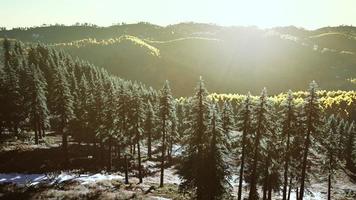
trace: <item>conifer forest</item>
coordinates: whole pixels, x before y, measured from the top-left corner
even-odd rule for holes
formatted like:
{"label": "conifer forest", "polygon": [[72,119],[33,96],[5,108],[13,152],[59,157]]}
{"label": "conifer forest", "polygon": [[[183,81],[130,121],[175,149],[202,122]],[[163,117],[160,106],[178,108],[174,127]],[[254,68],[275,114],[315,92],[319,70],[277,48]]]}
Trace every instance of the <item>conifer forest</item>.
{"label": "conifer forest", "polygon": [[[88,23],[35,25],[21,17],[28,25],[24,27],[0,15],[0,50],[0,199],[92,199],[211,200],[351,200],[356,198],[356,27],[350,25],[326,26],[315,24],[316,28],[302,28],[295,26],[274,26],[270,28],[260,28],[269,18],[257,26],[219,25],[225,23],[172,22],[167,25],[157,25],[149,22],[119,23],[107,26]],[[161,9],[152,5],[145,5],[159,13]],[[9,1],[0,5],[14,9]],[[57,10],[52,5],[47,10]],[[68,16],[76,16],[68,10]]]}

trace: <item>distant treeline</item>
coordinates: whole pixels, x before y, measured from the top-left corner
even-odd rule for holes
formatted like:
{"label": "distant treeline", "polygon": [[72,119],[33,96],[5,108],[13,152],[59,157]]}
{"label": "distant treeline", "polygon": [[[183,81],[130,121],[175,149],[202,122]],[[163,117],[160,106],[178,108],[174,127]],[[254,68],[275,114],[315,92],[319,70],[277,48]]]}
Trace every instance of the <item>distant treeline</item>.
{"label": "distant treeline", "polygon": [[[320,90],[317,92],[320,98],[320,103],[324,111],[329,115],[338,115],[344,119],[352,121],[356,121],[356,90],[346,91],[339,90],[337,91],[332,91]],[[219,94],[213,93],[208,96],[212,99],[219,102],[230,101],[234,105],[239,106],[243,101],[246,97],[246,95],[238,94]],[[302,105],[306,96],[308,93],[305,91],[292,92],[293,98],[294,98],[297,105]],[[287,98],[288,94],[286,93],[282,93],[278,95],[270,96],[269,99],[277,105],[280,105]],[[259,96],[252,96],[253,99],[257,100]],[[185,98],[179,99],[184,101]]]}

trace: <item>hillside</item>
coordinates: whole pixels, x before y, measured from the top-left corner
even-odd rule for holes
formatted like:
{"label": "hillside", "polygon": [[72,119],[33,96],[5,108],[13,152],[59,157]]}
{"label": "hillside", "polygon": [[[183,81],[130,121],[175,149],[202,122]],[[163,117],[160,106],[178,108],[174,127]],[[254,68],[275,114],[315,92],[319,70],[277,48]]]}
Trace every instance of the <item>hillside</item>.
{"label": "hillside", "polygon": [[244,93],[249,91],[257,95],[262,87],[266,86],[271,94],[276,94],[290,89],[297,90],[304,89],[308,82],[314,79],[319,83],[322,89],[336,90],[334,89],[352,90],[355,86],[346,79],[356,78],[356,28],[344,26],[338,27],[328,27],[312,31],[293,27],[281,27],[263,30],[253,27],[225,27],[208,24],[182,23],[165,27],[145,23],[125,24],[108,27],[84,26],[54,26],[0,31],[0,37],[14,38],[26,42],[33,42],[40,41],[66,50],[73,55],[89,61],[127,79],[139,80],[158,89],[166,78],[172,82],[172,89],[177,96],[187,96],[195,84],[197,77],[201,75],[210,83],[212,92],[225,93]]}

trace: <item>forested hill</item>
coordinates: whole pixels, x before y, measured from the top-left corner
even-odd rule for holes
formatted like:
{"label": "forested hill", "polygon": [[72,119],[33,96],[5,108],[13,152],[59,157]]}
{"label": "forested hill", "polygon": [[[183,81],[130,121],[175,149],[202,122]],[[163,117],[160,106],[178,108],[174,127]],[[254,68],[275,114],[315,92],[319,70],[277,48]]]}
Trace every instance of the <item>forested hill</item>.
{"label": "forested hill", "polygon": [[269,90],[269,94],[275,94],[289,90],[303,90],[311,80],[316,80],[322,89],[331,90],[355,90],[355,84],[350,81],[356,78],[356,28],[351,26],[327,27],[311,31],[293,27],[281,27],[261,30],[255,27],[226,27],[208,24],[184,23],[164,27],[146,23],[124,24],[107,27],[100,27],[89,25],[35,27],[23,29],[4,30],[0,31],[0,37],[12,38],[31,43],[39,41],[65,50],[71,54],[105,68],[110,72],[130,80],[137,80],[157,88],[167,79],[171,81],[173,93],[177,96],[188,96],[196,82],[196,78],[202,75],[210,84],[210,91],[220,93],[245,93],[249,91],[256,95],[265,85]]}

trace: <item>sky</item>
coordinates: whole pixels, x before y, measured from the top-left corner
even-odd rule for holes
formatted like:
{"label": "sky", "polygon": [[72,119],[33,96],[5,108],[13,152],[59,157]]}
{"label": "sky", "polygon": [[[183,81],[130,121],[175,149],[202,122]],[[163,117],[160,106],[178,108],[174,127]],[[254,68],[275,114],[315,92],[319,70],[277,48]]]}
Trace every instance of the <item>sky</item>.
{"label": "sky", "polygon": [[182,22],[193,22],[210,23],[227,26],[257,26],[261,28],[268,28],[278,26],[287,26],[292,25],[309,29],[314,29],[326,26],[348,25],[352,25],[356,26],[356,0],[0,0],[0,27],[12,28],[15,27],[22,27],[39,26],[43,24],[60,24],[71,25],[77,22],[82,23],[86,22],[102,26],[109,26],[114,24],[123,22],[128,23],[134,23],[142,21],[160,25],[165,25],[174,24]]}

